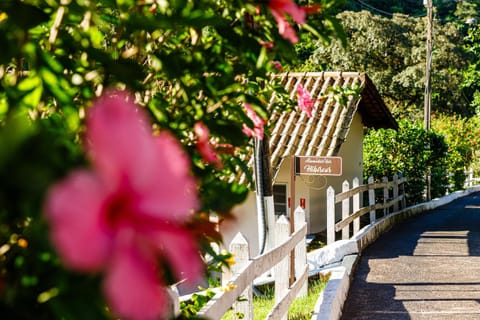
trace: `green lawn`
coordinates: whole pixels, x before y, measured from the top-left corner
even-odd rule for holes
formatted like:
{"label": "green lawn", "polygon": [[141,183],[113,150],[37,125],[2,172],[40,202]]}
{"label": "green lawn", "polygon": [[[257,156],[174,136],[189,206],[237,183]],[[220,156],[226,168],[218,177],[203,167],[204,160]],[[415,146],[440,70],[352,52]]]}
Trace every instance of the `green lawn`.
{"label": "green lawn", "polygon": [[[298,320],[311,319],[314,307],[320,293],[324,288],[328,280],[329,276],[319,275],[309,279],[308,295],[305,297],[299,298],[294,301],[289,310],[288,319],[291,320]],[[268,314],[274,306],[274,290],[272,285],[262,287],[261,289],[264,295],[260,297],[254,297],[254,319],[265,319]],[[230,310],[224,315],[223,320],[233,320],[234,318],[232,311]],[[240,315],[237,319],[242,317]]]}

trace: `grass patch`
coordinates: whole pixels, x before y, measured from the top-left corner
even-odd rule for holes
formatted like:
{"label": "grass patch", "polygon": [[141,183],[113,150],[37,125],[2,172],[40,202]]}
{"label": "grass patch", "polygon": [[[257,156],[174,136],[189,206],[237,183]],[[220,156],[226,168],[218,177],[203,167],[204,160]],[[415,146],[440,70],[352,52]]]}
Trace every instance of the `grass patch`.
{"label": "grass patch", "polygon": [[[294,301],[290,307],[288,314],[288,320],[298,320],[311,319],[314,307],[320,293],[325,287],[330,275],[324,275],[320,274],[310,278],[308,286],[308,295],[304,297],[296,299]],[[268,314],[274,306],[274,289],[272,284],[266,285],[259,289],[263,292],[262,296],[254,297],[253,305],[254,319],[265,319]],[[222,318],[222,320],[228,320],[241,319],[243,315],[239,315],[235,318],[231,309]]]}

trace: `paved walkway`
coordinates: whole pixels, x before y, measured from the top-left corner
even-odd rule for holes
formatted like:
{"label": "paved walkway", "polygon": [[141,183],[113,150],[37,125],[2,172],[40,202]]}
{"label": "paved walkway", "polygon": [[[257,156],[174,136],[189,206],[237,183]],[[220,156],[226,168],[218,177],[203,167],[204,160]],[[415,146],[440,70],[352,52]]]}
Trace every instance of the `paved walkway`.
{"label": "paved walkway", "polygon": [[356,319],[361,320],[430,319],[434,320],[449,319],[480,319],[480,193],[474,193],[469,196],[456,200],[449,204],[428,212],[404,222],[382,236],[362,253],[343,311],[342,320]]}

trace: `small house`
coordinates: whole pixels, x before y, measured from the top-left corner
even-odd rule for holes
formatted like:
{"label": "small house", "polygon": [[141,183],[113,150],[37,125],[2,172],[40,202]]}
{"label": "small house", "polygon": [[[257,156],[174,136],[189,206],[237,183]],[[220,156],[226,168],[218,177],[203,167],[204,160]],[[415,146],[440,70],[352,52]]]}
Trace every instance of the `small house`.
{"label": "small house", "polygon": [[[354,177],[363,178],[363,137],[365,128],[388,128],[397,129],[397,123],[381,98],[371,79],[365,73],[347,72],[303,72],[301,73],[286,73],[279,75],[281,82],[289,93],[292,100],[296,99],[297,91],[300,86],[309,93],[311,100],[315,102],[315,107],[310,118],[304,111],[297,110],[273,113],[270,120],[273,126],[269,140],[270,161],[273,190],[273,211],[276,219],[281,215],[289,216],[291,209],[300,206],[306,210],[308,230],[310,234],[323,231],[326,226],[326,190],[329,185],[338,191],[345,180],[352,181]],[[236,218],[235,222],[221,229],[226,248],[236,233],[240,231],[249,241],[252,257],[260,252],[258,223],[261,223],[257,214],[258,198],[253,190],[245,202],[234,208],[233,213]],[[341,165],[340,171],[333,174],[294,175],[295,158],[299,159],[302,157],[331,157],[340,161]]]}

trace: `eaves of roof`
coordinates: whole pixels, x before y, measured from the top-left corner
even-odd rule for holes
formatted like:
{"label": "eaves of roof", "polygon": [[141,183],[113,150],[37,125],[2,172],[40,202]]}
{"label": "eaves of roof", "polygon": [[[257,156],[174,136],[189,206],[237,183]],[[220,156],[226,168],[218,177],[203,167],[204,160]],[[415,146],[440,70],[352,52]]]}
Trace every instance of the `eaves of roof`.
{"label": "eaves of roof", "polygon": [[[291,111],[278,111],[273,112],[269,121],[272,125],[271,135],[269,141],[272,173],[275,178],[283,160],[292,156],[333,156],[337,155],[348,134],[354,115],[358,111],[361,116],[363,124],[367,127],[397,129],[398,125],[383,101],[370,78],[365,73],[349,72],[301,72],[297,73],[282,73],[277,76],[294,102],[297,97],[297,89],[301,85],[304,90],[308,91],[315,106],[311,118],[304,112],[296,109]],[[344,92],[353,92],[357,93],[346,96],[342,103],[331,90],[336,88],[343,88]],[[253,158],[250,162],[253,166]]]}

